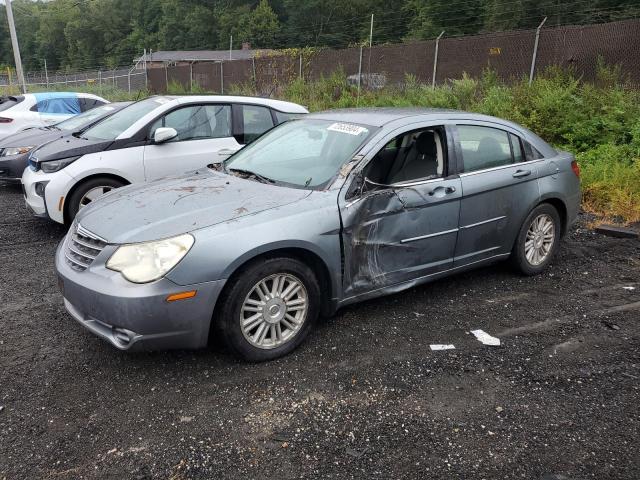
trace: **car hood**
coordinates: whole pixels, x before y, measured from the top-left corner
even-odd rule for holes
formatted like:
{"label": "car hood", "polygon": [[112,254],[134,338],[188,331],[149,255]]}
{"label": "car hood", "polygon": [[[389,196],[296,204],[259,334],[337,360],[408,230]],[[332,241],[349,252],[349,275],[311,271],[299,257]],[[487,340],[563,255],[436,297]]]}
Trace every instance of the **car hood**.
{"label": "car hood", "polygon": [[206,169],[202,169],[193,174],[125,187],[112,192],[81,210],[76,220],[85,229],[101,237],[108,242],[117,244],[141,242],[171,237],[223,222],[234,221],[238,218],[256,214],[302,200],[310,194],[310,190],[290,188],[261,183]]}
{"label": "car hood", "polygon": [[50,130],[35,128],[16,133],[8,136],[0,140],[0,149],[10,147],[17,147],[32,146],[37,147],[43,144],[62,137],[69,133],[62,130]]}
{"label": "car hood", "polygon": [[31,159],[37,162],[43,162],[57,160],[65,158],[72,157],[103,151],[111,145],[114,141],[94,140],[88,140],[83,138],[79,138],[72,135],[68,135],[43,145],[32,153]]}

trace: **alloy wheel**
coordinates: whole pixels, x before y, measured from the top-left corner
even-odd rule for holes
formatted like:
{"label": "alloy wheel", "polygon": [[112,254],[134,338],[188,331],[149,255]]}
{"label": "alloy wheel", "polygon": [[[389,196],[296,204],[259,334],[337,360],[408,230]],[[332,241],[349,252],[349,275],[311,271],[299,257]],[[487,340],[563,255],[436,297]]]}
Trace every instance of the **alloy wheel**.
{"label": "alloy wheel", "polygon": [[306,320],[309,304],[307,291],[301,280],[291,274],[279,273],[267,277],[256,283],[246,296],[241,308],[240,317],[241,330],[245,338],[252,346],[262,349],[272,349],[289,342],[300,330]]}
{"label": "alloy wheel", "polygon": [[548,257],[555,241],[555,225],[551,216],[547,214],[541,214],[534,218],[528,229],[525,240],[525,257],[530,264],[536,266],[542,264]]}

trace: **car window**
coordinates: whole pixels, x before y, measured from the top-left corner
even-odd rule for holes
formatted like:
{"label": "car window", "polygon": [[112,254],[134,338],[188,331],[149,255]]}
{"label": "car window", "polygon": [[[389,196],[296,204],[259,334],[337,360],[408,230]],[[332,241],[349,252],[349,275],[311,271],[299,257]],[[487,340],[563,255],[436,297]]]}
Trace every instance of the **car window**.
{"label": "car window", "polygon": [[446,152],[445,131],[443,127],[430,127],[427,128],[404,133],[390,140],[375,156],[364,169],[365,177],[374,182],[386,185],[401,183],[417,180],[442,177],[444,173]]}
{"label": "car window", "polygon": [[515,163],[519,163],[525,161],[525,157],[521,143],[519,137],[513,134],[509,134],[510,139],[513,153],[513,158]]}
{"label": "car window", "polygon": [[370,126],[324,120],[304,119],[287,121],[271,130],[233,155],[225,164],[225,171],[233,173],[234,169],[251,172],[275,181],[294,186],[309,188],[321,187],[334,178],[345,163],[349,161],[376,128]]}
{"label": "car window", "polygon": [[508,133],[498,129],[482,126],[460,125],[457,128],[462,153],[464,168],[464,172],[469,172],[511,164],[512,160],[511,148]]}
{"label": "car window", "polygon": [[183,107],[173,111],[159,119],[151,126],[150,132],[151,136],[155,130],[160,127],[175,128],[179,135],[170,142],[215,138],[222,138],[231,137],[231,107],[228,105],[210,105],[192,105]]}
{"label": "car window", "polygon": [[244,143],[249,143],[255,140],[265,132],[273,127],[273,121],[270,110],[266,107],[247,105],[243,105],[242,108],[243,128],[244,134]]}
{"label": "car window", "polygon": [[114,140],[123,132],[141,118],[167,102],[168,100],[163,97],[152,97],[147,99],[134,103],[126,107],[97,124],[84,132],[83,137],[92,140]]}
{"label": "car window", "polygon": [[524,147],[525,157],[527,161],[535,160],[544,158],[543,154],[541,153],[527,141],[523,141]]}
{"label": "car window", "polygon": [[29,110],[46,114],[53,114],[76,115],[81,113],[80,99],[76,97],[65,96],[63,97],[54,97],[39,99],[35,105]]}
{"label": "car window", "polygon": [[61,122],[55,124],[56,127],[62,130],[69,131],[74,131],[88,124],[104,115],[114,112],[116,108],[107,104],[92,109],[70,118]]}
{"label": "car window", "polygon": [[24,96],[19,96],[15,97],[11,96],[12,97],[2,97],[0,101],[0,111],[4,111],[9,109],[13,107],[24,100]]}
{"label": "car window", "polygon": [[79,100],[80,108],[82,112],[84,112],[92,109],[101,105],[103,105],[106,103],[103,101],[98,99],[81,97],[77,100]]}
{"label": "car window", "polygon": [[276,118],[276,119],[277,124],[285,123],[284,122],[295,118],[299,118],[305,114],[295,113],[291,113],[281,112],[276,110],[272,110]]}

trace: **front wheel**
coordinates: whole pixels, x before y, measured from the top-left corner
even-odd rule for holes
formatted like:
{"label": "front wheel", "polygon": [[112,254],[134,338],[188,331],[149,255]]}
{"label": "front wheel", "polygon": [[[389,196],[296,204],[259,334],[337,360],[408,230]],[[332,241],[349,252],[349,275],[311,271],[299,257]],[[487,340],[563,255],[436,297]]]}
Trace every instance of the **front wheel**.
{"label": "front wheel", "polygon": [[526,275],[536,275],[544,271],[557,251],[560,237],[561,225],[559,214],[553,206],[548,204],[541,204],[532,210],[525,220],[521,228],[512,253],[512,261],[519,270]]}
{"label": "front wheel", "polygon": [[123,182],[113,178],[105,177],[95,177],[83,182],[73,193],[69,198],[66,219],[66,223],[71,223],[77,214],[79,210],[101,196],[109,192],[114,189],[119,188],[125,185]]}
{"label": "front wheel", "polygon": [[320,288],[315,274],[307,265],[293,258],[273,258],[250,264],[232,280],[221,300],[221,307],[217,313],[217,320],[226,343],[241,357],[248,361],[259,362],[273,359],[286,355],[302,343],[318,317],[320,309]]}

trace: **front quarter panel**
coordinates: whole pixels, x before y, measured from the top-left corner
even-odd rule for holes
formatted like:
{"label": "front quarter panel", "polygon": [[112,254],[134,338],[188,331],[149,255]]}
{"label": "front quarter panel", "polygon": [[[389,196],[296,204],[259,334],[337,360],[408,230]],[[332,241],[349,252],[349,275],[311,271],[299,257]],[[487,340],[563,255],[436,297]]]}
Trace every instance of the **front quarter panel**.
{"label": "front quarter panel", "polygon": [[182,285],[214,280],[227,279],[243,264],[260,255],[283,248],[298,248],[313,252],[323,261],[331,276],[332,292],[322,292],[335,298],[339,289],[341,277],[340,222],[335,191],[314,192],[301,201],[253,215],[249,212],[235,211],[240,216],[226,222],[192,232],[195,238],[195,244],[187,255],[166,277],[172,281]]}

